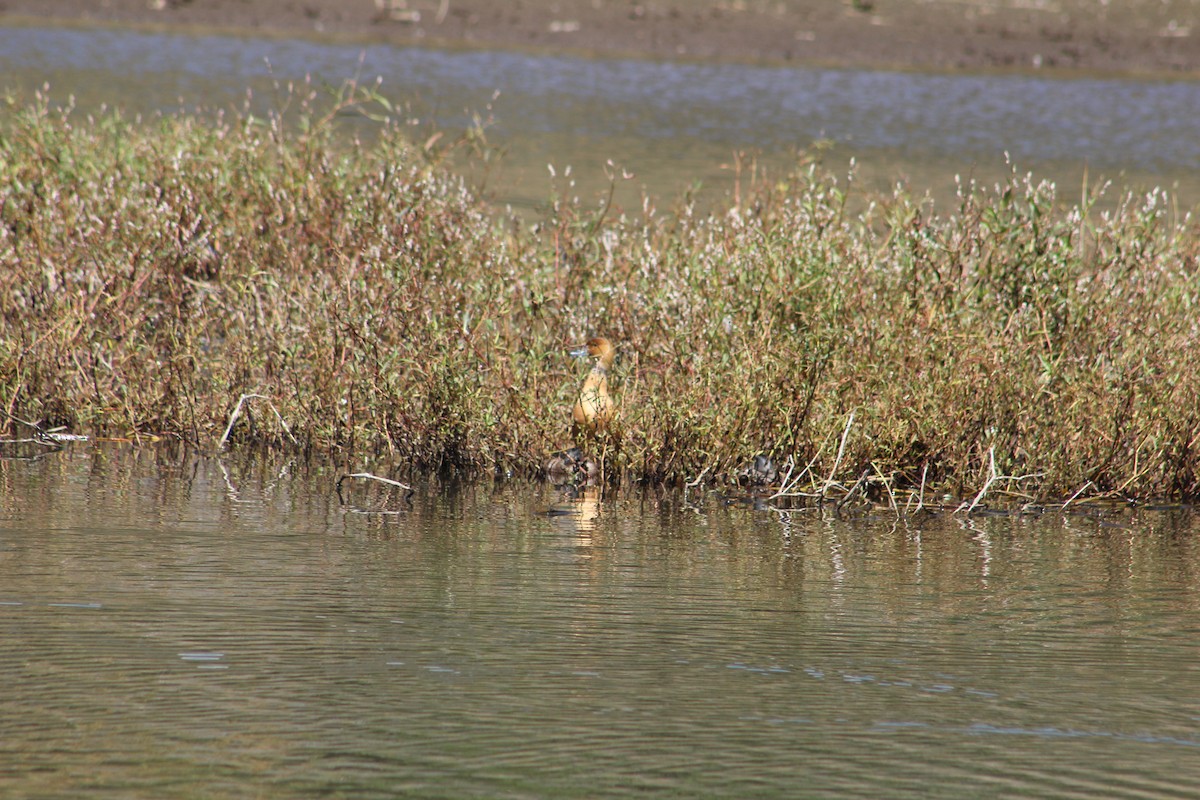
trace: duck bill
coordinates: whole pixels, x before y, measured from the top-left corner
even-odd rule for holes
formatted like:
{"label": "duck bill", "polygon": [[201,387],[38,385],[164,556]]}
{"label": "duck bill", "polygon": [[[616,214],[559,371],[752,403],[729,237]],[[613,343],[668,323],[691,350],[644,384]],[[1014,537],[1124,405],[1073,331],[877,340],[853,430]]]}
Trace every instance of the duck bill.
{"label": "duck bill", "polygon": [[585,358],[588,354],[588,348],[585,344],[579,347],[573,348],[568,351],[570,355],[576,358]]}

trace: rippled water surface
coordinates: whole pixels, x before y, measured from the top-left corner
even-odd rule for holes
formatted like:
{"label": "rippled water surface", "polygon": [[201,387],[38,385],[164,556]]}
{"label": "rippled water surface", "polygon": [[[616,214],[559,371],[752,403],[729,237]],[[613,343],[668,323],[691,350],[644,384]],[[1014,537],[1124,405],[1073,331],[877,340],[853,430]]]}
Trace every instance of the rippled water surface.
{"label": "rippled water surface", "polygon": [[97,444],[32,461],[0,461],[0,795],[14,797],[597,797],[627,795],[698,797],[1185,797],[1200,784],[1200,549],[1194,517],[1181,512],[963,519],[773,511],[726,505],[712,495],[622,495],[554,517],[543,512],[559,498],[547,487],[522,483],[450,486],[421,481],[411,503],[356,485],[339,506],[333,465],[225,459]]}
{"label": "rippled water surface", "polygon": [[[1007,173],[1006,153],[1019,170],[1059,182],[1065,201],[1078,202],[1086,183],[1104,175],[1142,190],[1157,185],[1177,190],[1185,208],[1200,200],[1200,82],[1042,78],[1037,76],[933,74],[582,59],[503,52],[461,52],[286,40],[134,33],[112,30],[0,29],[0,85],[30,91],[47,82],[58,101],[73,95],[85,108],[107,103],[140,111],[239,106],[251,88],[261,109],[286,104],[285,93],[274,87],[309,76],[333,87],[353,76],[382,79],[382,92],[426,122],[451,131],[490,117],[489,139],[507,152],[489,184],[499,200],[529,207],[546,201],[554,191],[572,191],[563,175],[568,165],[582,195],[606,192],[610,159],[636,176],[620,183],[620,200],[637,209],[641,189],[669,196],[693,184],[731,187],[735,150],[755,153],[762,162],[778,170],[819,139],[837,143],[827,161],[840,172],[852,155],[860,161],[864,184],[882,188],[906,178],[917,193],[951,196],[956,173],[989,182]],[[554,164],[559,180],[551,180],[547,164]]]}

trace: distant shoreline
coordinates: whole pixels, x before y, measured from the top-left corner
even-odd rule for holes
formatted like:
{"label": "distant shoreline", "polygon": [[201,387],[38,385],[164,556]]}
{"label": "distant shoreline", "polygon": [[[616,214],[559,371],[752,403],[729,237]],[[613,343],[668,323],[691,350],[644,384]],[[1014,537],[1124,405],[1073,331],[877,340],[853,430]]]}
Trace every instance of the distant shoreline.
{"label": "distant shoreline", "polygon": [[828,0],[705,0],[685,3],[627,0],[525,0],[500,4],[482,0],[253,0],[109,0],[100,7],[89,0],[6,0],[0,24],[111,25],[276,36],[309,36],[456,47],[507,48],[601,56],[877,68],[1028,72],[1200,78],[1200,26],[1192,30],[1194,14],[1176,0],[1144,0],[1098,5],[1092,0],[1062,0],[1036,9],[1019,0],[853,0],[835,3]]}

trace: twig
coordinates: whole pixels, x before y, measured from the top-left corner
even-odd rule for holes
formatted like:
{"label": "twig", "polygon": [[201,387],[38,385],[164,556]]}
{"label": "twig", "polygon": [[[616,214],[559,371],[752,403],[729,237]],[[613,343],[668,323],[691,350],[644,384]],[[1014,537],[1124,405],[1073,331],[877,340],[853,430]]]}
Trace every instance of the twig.
{"label": "twig", "polygon": [[377,476],[371,473],[352,473],[342,475],[338,481],[339,488],[346,478],[374,480],[411,491],[415,491],[412,486],[396,480]]}
{"label": "twig", "polygon": [[836,502],[834,507],[835,511],[840,511],[842,507],[852,499],[863,484],[871,470],[864,470],[864,471],[850,489],[840,500]]}
{"label": "twig", "polygon": [[928,466],[928,461],[923,464],[922,476],[917,507],[913,513],[919,513],[923,508],[923,497],[925,489]]}
{"label": "twig", "polygon": [[1092,481],[1088,480],[1067,500],[1062,505],[1061,510],[1064,510],[1073,502],[1088,488],[1094,485]]}
{"label": "twig", "polygon": [[343,474],[338,480],[335,488],[341,505],[346,505],[342,492],[342,485],[346,479],[364,479],[377,481],[389,485],[406,490],[404,497],[405,502],[409,500],[415,491],[413,487],[402,482],[368,473],[354,473],[350,474]]}
{"label": "twig", "polygon": [[896,498],[891,486],[892,480],[883,474],[876,464],[872,463],[872,466],[882,482],[889,495],[890,505],[891,508],[899,517],[900,511],[896,502]]}
{"label": "twig", "polygon": [[293,444],[298,444],[297,440],[293,437],[288,426],[268,396],[250,393],[241,395],[234,410],[231,414],[227,427],[218,444],[218,449],[222,449],[225,445],[236,421],[241,414],[242,408],[246,401],[253,399],[262,399],[266,401],[286,434]]}
{"label": "twig", "polygon": [[[994,455],[994,447],[989,447],[989,478],[974,499],[966,509],[966,513],[969,515],[979,503],[997,477]],[[961,511],[968,504],[964,503],[955,509],[955,513]]]}
{"label": "twig", "polygon": [[837,472],[843,457],[845,447],[849,432],[854,420],[855,413],[853,410],[849,417],[841,438],[837,455],[832,469],[822,490],[822,495],[834,484],[833,477]]}
{"label": "twig", "polygon": [[690,489],[699,486],[704,476],[708,471],[710,467],[705,467],[694,480],[684,484],[683,499],[683,508],[691,510],[699,514],[701,509],[691,504],[689,496]]}
{"label": "twig", "polygon": [[819,456],[819,454],[813,457],[799,474],[792,480],[791,475],[795,465],[793,456],[788,456],[786,474],[781,482],[780,489],[766,500],[773,500],[781,497],[802,496],[818,496],[811,494],[798,492],[794,489],[809,472]]}
{"label": "twig", "polygon": [[792,472],[795,467],[794,455],[789,455],[785,464],[785,472],[781,480],[780,489],[767,499],[770,500],[783,496],[792,488],[789,484]]}
{"label": "twig", "polygon": [[6,439],[0,439],[0,446],[8,445],[35,444],[48,449],[32,456],[1,456],[6,460],[36,460],[50,453],[62,450],[65,442],[78,441],[87,441],[89,437],[80,435],[64,433],[59,428],[48,430],[42,428],[41,424],[27,421],[19,418],[7,411],[2,411],[8,418],[33,430],[33,436],[28,438]]}
{"label": "twig", "polygon": [[1042,473],[1037,473],[1020,476],[1002,476],[997,473],[994,454],[994,447],[989,447],[989,478],[974,499],[969,505],[965,503],[961,504],[953,513],[957,513],[965,509],[969,516],[977,506],[993,484],[999,480],[1018,481],[1033,478],[1042,477]]}

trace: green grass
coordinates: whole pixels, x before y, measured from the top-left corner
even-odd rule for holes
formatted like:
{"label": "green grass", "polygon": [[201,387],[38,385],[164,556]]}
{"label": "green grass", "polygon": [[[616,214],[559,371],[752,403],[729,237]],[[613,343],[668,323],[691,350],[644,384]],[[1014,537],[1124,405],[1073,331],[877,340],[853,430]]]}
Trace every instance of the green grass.
{"label": "green grass", "polygon": [[592,335],[606,335],[620,346],[614,385],[622,407],[618,432],[592,444],[615,481],[729,481],[756,452],[794,463],[795,491],[855,486],[884,501],[922,486],[969,498],[987,484],[1042,501],[1084,493],[1187,500],[1200,494],[1199,238],[1194,220],[1173,214],[1164,194],[1093,196],[1083,205],[1062,203],[1052,186],[1015,173],[999,186],[962,186],[958,207],[941,210],[904,192],[872,198],[803,157],[791,174],[763,180],[704,213],[682,198],[673,209],[629,216],[559,197],[538,221],[505,219],[442,166],[450,154],[410,144],[398,126],[384,125],[378,137],[348,148],[336,115],[380,102],[367,91],[349,90],[328,109],[301,97],[287,112],[263,118],[213,114],[130,121],[113,112],[93,120],[11,99],[0,138],[0,405],[9,434],[28,433],[14,418],[99,436],[171,438],[215,449],[242,394],[256,393],[230,431],[229,447],[265,446],[393,459],[419,470],[506,471],[534,476],[550,452],[571,445],[570,410],[585,369],[565,349]]}

